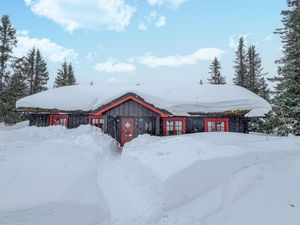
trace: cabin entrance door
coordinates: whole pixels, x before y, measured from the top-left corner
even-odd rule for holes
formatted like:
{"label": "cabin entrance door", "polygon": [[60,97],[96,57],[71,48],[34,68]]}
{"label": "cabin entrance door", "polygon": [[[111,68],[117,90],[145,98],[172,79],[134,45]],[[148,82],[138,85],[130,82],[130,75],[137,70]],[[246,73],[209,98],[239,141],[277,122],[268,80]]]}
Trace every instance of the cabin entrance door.
{"label": "cabin entrance door", "polygon": [[134,118],[130,118],[124,117],[126,118],[121,118],[121,146],[122,146],[127,142],[131,141],[134,137]]}

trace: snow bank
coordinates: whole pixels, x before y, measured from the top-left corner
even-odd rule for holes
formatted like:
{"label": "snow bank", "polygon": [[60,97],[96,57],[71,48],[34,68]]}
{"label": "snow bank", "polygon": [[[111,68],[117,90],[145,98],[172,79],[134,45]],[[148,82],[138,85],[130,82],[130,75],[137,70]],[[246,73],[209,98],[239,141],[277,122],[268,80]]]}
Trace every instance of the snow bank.
{"label": "snow bank", "polygon": [[[105,154],[103,150],[107,150],[111,140],[108,136],[102,134],[99,129],[89,126],[83,126],[77,129],[69,130],[61,126],[44,128],[31,127],[14,130],[0,131],[0,175],[1,179],[0,192],[0,224],[4,223],[9,216],[14,222],[14,218],[23,214],[23,224],[37,222],[44,217],[50,219],[46,224],[73,224],[82,224],[83,219],[78,216],[88,216],[87,221],[101,223],[109,218],[109,209],[101,191],[98,185],[97,172],[97,156]],[[79,218],[76,222],[63,217],[71,215],[78,210],[78,215],[74,215],[70,218]]]}
{"label": "snow bank", "polygon": [[162,183],[164,192],[164,207],[167,208],[182,204],[200,195],[204,194],[227,179],[234,173],[242,168],[246,167],[255,163],[260,163],[270,158],[270,152],[272,152],[271,158],[286,154],[286,151],[300,149],[300,140],[294,137],[288,138],[269,137],[258,135],[252,135],[233,133],[201,133],[195,134],[160,138],[147,135],[140,136],[136,139],[126,144],[123,150],[123,159],[134,159],[151,170],[153,175],[159,179]]}
{"label": "snow bank", "polygon": [[269,103],[260,97],[246,89],[235,85],[186,85],[188,84],[167,86],[155,85],[118,85],[114,84],[114,86],[109,85],[95,86],[82,86],[80,85],[57,88],[49,90],[26,97],[17,101],[17,107],[28,107],[49,109],[70,110],[78,110],[87,111],[94,110],[129,92],[133,92],[143,98],[148,102],[159,108],[165,109],[174,115],[186,115],[192,112],[220,112],[234,110],[251,110],[248,115],[249,117],[262,116],[270,111],[271,107]]}
{"label": "snow bank", "polygon": [[292,136],[283,138],[258,135],[231,133],[205,133],[166,137],[141,136],[124,146],[123,153],[119,154],[111,149],[112,138],[101,133],[99,129],[89,126],[82,126],[76,129],[68,130],[63,127],[4,129],[0,130],[0,224],[11,225],[51,225],[55,224],[72,225],[87,225],[94,224],[101,225],[197,225],[201,224],[212,225],[263,225],[267,224],[278,225],[286,224],[293,225],[300,225],[300,138]]}
{"label": "snow bank", "polygon": [[0,123],[0,130],[5,130],[18,129],[26,127],[30,126],[29,125],[29,121],[24,121],[22,122],[21,122],[11,126],[7,126],[3,123]]}

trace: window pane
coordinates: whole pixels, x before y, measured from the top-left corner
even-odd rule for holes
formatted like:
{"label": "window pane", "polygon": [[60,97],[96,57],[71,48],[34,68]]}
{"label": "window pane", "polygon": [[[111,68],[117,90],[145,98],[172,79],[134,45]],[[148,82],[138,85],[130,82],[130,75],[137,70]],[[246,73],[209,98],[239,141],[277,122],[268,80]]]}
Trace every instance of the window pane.
{"label": "window pane", "polygon": [[215,122],[211,122],[211,131],[214,132],[216,131],[216,123]]}
{"label": "window pane", "polygon": [[208,132],[211,132],[212,131],[212,127],[210,126],[212,126],[211,122],[208,122]]}

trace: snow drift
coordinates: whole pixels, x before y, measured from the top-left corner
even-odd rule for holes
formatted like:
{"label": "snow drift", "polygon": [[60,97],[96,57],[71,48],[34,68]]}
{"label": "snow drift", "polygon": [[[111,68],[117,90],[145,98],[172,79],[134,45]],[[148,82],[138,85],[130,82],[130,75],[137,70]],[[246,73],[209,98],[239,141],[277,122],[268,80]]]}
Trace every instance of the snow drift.
{"label": "snow drift", "polygon": [[228,133],[204,133],[167,137],[155,137],[143,135],[126,144],[121,155],[112,149],[112,139],[95,127],[85,126],[70,130],[62,127],[37,128],[33,127],[17,128],[22,126],[7,129],[3,127],[0,130],[0,224],[11,225],[51,225],[55,224],[74,225],[113,225],[246,225],[285,224],[296,225],[300,224],[300,180],[300,137],[274,137],[259,135]]}
{"label": "snow drift", "polygon": [[[0,192],[0,224],[13,224],[19,222],[20,218],[16,218],[21,215],[24,224],[76,224],[102,222],[109,218],[109,209],[97,182],[97,166],[96,159],[98,155],[104,154],[103,151],[110,143],[110,138],[100,133],[99,129],[87,126],[74,130],[68,130],[63,127],[49,127],[44,129],[33,127],[14,130],[10,129],[6,131],[0,129],[0,175],[1,179]],[[95,139],[100,138],[101,143]],[[93,146],[96,142],[100,145]],[[86,143],[90,147],[86,149]],[[8,213],[2,214],[3,211]]]}

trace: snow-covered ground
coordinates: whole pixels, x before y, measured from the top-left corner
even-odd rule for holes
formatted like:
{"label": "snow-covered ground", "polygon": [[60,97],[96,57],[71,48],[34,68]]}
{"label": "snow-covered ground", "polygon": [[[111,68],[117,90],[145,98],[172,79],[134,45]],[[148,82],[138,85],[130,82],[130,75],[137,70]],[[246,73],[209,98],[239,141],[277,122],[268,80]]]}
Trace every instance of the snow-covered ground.
{"label": "snow-covered ground", "polygon": [[144,225],[262,225],[270,224],[275,225],[287,224],[292,225],[300,225],[300,138],[291,136],[286,138],[232,133],[206,133],[167,137],[154,137],[143,135],[126,144],[122,154],[118,153],[113,140],[108,136],[101,133],[99,129],[89,126],[82,126],[76,129],[68,130],[62,127],[35,128],[24,123],[8,128],[0,125],[0,224],[17,225]]}

